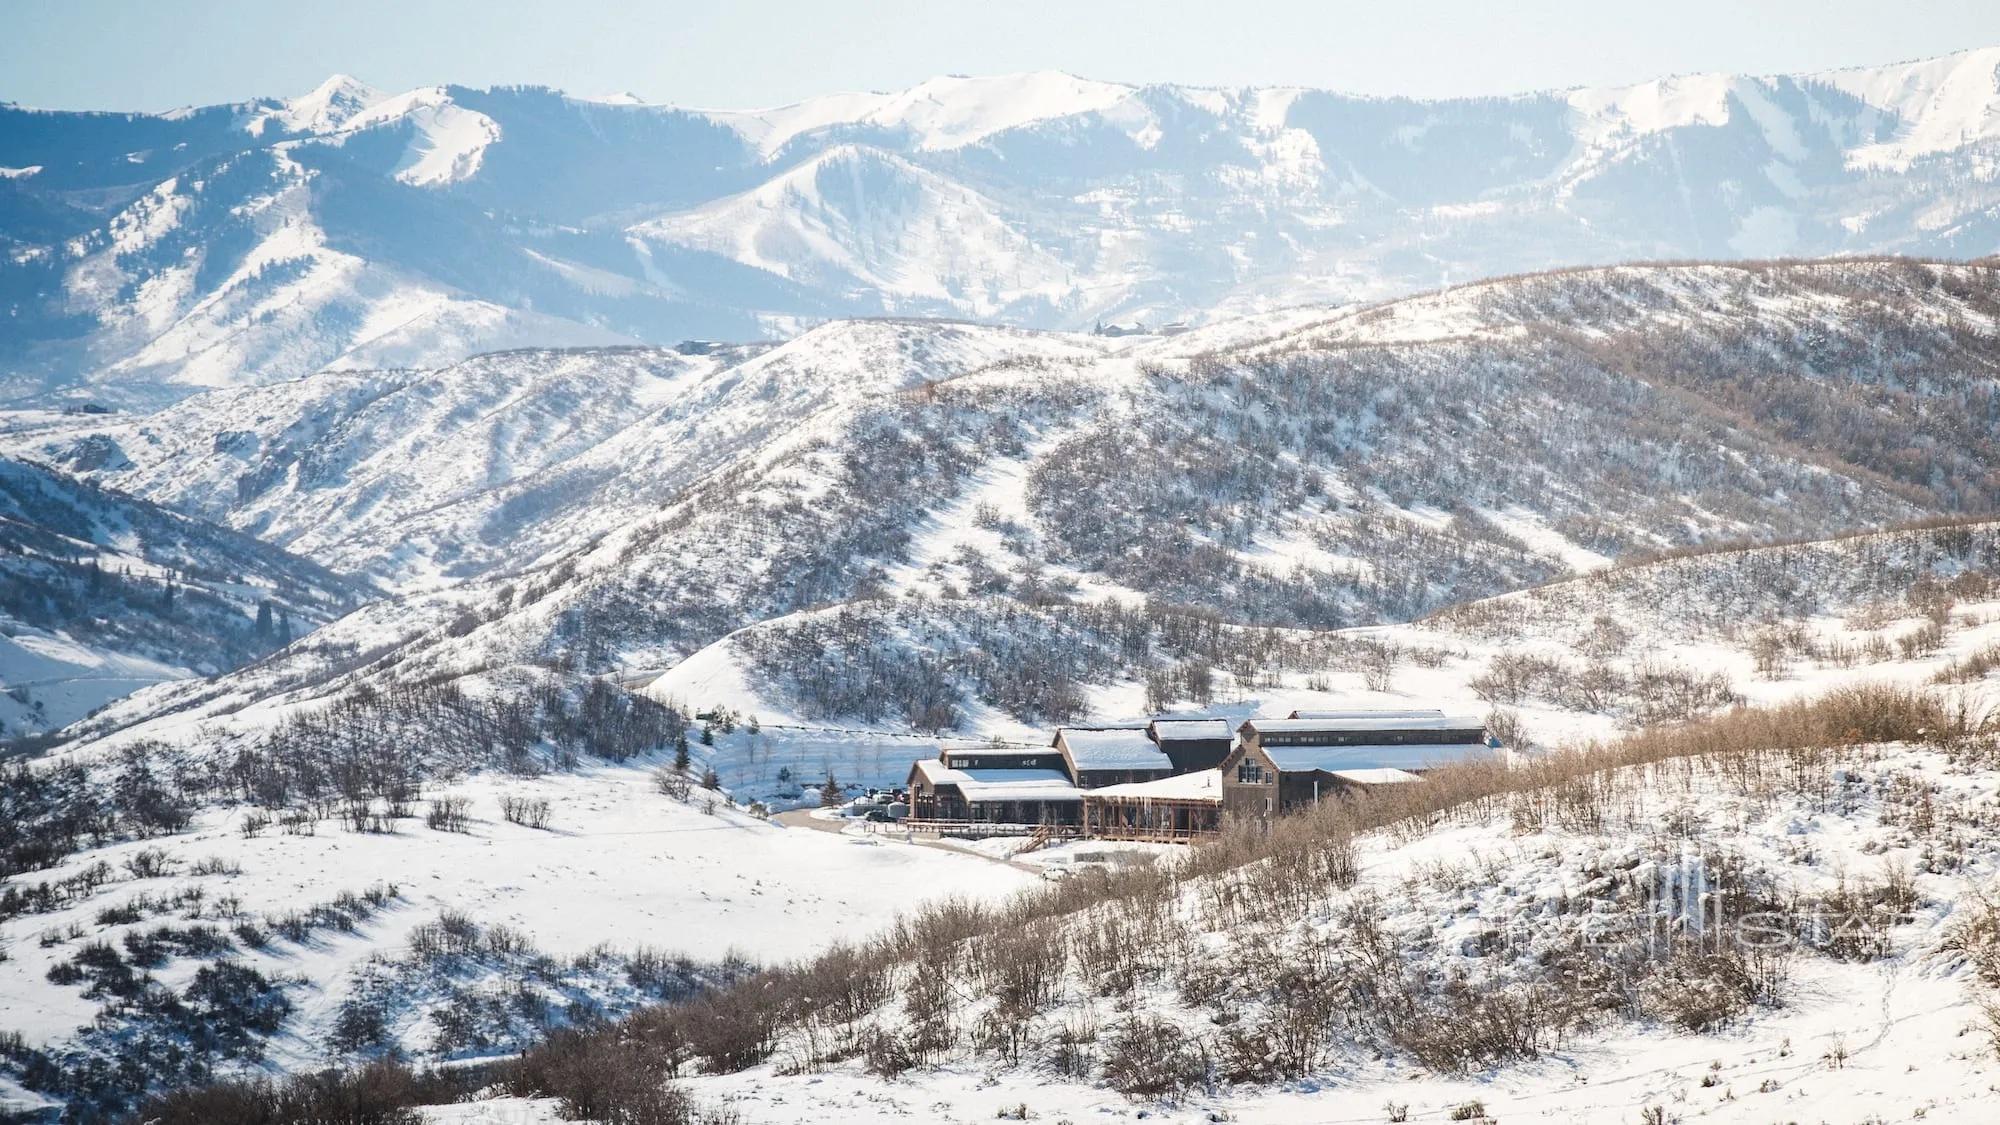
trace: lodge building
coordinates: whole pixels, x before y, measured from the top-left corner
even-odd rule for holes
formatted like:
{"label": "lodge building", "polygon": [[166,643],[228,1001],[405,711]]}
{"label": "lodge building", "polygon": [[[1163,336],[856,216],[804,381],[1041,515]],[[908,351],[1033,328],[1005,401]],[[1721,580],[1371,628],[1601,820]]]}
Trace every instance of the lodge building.
{"label": "lodge building", "polygon": [[1420,781],[1425,771],[1443,765],[1500,758],[1501,749],[1477,719],[1450,716],[1439,710],[1301,711],[1279,718],[1252,718],[1233,731],[1222,719],[1157,719],[1142,726],[1060,727],[1047,748],[985,746],[942,750],[938,758],[915,762],[909,775],[910,827],[944,832],[1027,833],[1125,839],[1186,841],[1217,832],[1229,820],[1264,819],[1350,793]]}

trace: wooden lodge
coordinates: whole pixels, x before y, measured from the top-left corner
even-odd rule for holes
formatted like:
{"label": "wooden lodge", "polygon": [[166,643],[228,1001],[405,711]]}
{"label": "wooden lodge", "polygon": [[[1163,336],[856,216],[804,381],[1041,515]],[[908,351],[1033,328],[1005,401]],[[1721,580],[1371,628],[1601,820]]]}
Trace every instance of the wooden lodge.
{"label": "wooden lodge", "polygon": [[910,827],[973,834],[1008,832],[1181,843],[1216,833],[1230,821],[1269,818],[1325,800],[1378,787],[1419,782],[1428,768],[1496,756],[1498,749],[1478,720],[1454,717],[1437,710],[1357,711],[1294,711],[1287,718],[1250,719],[1232,731],[1224,719],[1157,719],[1143,726],[1063,727],[1046,748],[991,746],[955,748],[914,764],[909,777]]}
{"label": "wooden lodge", "polygon": [[1296,711],[1284,719],[1250,719],[1238,727],[1238,748],[1231,760],[1240,767],[1245,761],[1276,778],[1275,811],[1287,811],[1356,789],[1415,781],[1429,768],[1494,756],[1495,750],[1481,720],[1449,716],[1440,711]]}

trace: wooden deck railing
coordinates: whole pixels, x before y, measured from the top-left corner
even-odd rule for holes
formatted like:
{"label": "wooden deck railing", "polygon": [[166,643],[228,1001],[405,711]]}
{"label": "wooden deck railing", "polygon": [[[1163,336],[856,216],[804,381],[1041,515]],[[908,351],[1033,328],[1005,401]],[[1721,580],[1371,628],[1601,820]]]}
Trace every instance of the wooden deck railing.
{"label": "wooden deck railing", "polygon": [[888,833],[905,830],[930,834],[978,837],[1030,835],[1045,832],[1050,838],[1073,837],[1081,834],[1080,826],[936,819],[910,817],[901,821],[877,826],[878,830]]}

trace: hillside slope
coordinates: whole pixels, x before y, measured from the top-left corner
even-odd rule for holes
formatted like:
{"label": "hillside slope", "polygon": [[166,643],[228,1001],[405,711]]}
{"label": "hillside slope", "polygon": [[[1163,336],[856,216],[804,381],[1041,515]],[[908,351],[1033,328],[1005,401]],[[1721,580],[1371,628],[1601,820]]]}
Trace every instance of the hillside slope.
{"label": "hillside slope", "polygon": [[[730,367],[705,359],[676,398],[566,461],[529,447],[488,472],[458,455],[475,444],[423,435],[454,460],[426,462],[422,478],[475,484],[416,517],[394,550],[493,562],[485,578],[365,609],[258,676],[168,693],[120,714],[326,689],[338,675],[412,682],[534,664],[593,672],[663,670],[735,630],[796,613],[821,633],[773,624],[761,659],[787,712],[827,720],[875,707],[877,720],[950,726],[984,706],[1030,724],[1082,714],[1079,688],[1199,658],[1219,669],[1234,659],[1219,625],[1322,630],[1407,619],[1447,605],[1563,576],[1623,555],[1714,540],[1803,536],[1996,505],[1994,268],[1884,261],[1744,267],[1693,265],[1582,271],[1475,285],[1379,306],[1132,342],[919,322],[836,323]],[[338,517],[376,504],[335,502],[295,481],[271,494],[285,521],[341,546],[340,561],[408,581],[395,556],[352,551],[390,537]],[[508,557],[480,537],[501,509],[528,557]],[[593,380],[587,355],[572,380],[625,401],[629,376]],[[808,673],[827,646],[883,656]],[[81,440],[72,432],[30,438],[44,452]],[[201,504],[232,508],[218,474]],[[476,483],[542,464],[494,491]],[[424,385],[461,394],[449,372]],[[558,492],[563,504],[506,503]]]}
{"label": "hillside slope", "polygon": [[345,612],[376,591],[276,548],[35,465],[0,459],[0,685],[0,734],[10,738],[53,730],[146,684],[222,674],[266,655]]}

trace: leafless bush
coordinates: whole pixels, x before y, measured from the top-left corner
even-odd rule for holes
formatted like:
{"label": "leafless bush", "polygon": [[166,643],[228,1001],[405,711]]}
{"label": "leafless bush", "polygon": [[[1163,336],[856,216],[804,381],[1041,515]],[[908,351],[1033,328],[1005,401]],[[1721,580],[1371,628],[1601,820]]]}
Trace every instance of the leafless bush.
{"label": "leafless bush", "polygon": [[787,992],[780,981],[764,975],[751,979],[764,981],[763,987],[746,984],[725,994],[705,993],[678,1007],[680,1025],[690,1050],[706,1073],[731,1073],[755,1066],[769,1058],[786,1015]]}
{"label": "leafless bush", "polygon": [[124,865],[134,879],[156,878],[171,874],[178,868],[179,862],[163,849],[155,848],[146,848],[128,858]]}
{"label": "leafless bush", "polygon": [[642,1042],[621,1041],[570,1029],[560,1029],[505,1068],[503,1084],[510,1094],[523,1097],[552,1097],[558,1100],[564,1117],[616,1125],[694,1125],[698,1122],[716,1122],[728,1119],[701,1112],[692,1098],[666,1081],[669,1071],[660,1055]]}
{"label": "leafless bush", "polygon": [[1113,1029],[1105,1046],[1102,1074],[1108,1086],[1131,1097],[1172,1098],[1190,1091],[1208,1080],[1209,1060],[1201,1043],[1174,1025],[1156,1017],[1134,1016]]}
{"label": "leafless bush", "polygon": [[1732,950],[1707,951],[1683,945],[1641,982],[1639,993],[1643,1009],[1684,1030],[1702,1032],[1727,1024],[1766,995],[1757,973],[1743,956]]}
{"label": "leafless bush", "polygon": [[506,821],[534,829],[545,830],[549,826],[551,803],[547,798],[534,798],[509,795],[501,797],[501,806],[503,817]]}
{"label": "leafless bush", "polygon": [[431,801],[426,813],[425,822],[428,828],[439,831],[462,833],[469,831],[470,799],[462,796],[437,798]]}
{"label": "leafless bush", "polygon": [[1532,750],[1535,744],[1528,738],[1518,711],[1509,707],[1495,707],[1488,712],[1485,722],[1488,733],[1504,746],[1519,750]]}
{"label": "leafless bush", "polygon": [[1360,658],[1361,668],[1365,686],[1371,691],[1384,692],[1392,690],[1394,675],[1400,654],[1398,650],[1384,645],[1365,649]]}
{"label": "leafless bush", "polygon": [[669,767],[660,767],[653,772],[654,785],[658,792],[675,800],[685,802],[688,798],[693,786],[692,781],[685,772]]}
{"label": "leafless bush", "polygon": [[1942,684],[1958,684],[1974,682],[1983,679],[2000,667],[2000,643],[1994,643],[1974,651],[1961,658],[1953,660],[1935,674],[1932,682]]}
{"label": "leafless bush", "polygon": [[1424,1007],[1392,1028],[1393,1040],[1424,1065],[1444,1073],[1464,1073],[1507,1062],[1537,1058],[1543,1050],[1553,1048],[1570,1028],[1575,1013],[1555,986],[1538,983],[1506,985],[1489,991],[1463,989],[1446,995],[1441,1003]]}
{"label": "leafless bush", "polygon": [[1921,659],[1936,654],[1943,645],[1946,631],[1945,626],[1937,621],[1927,621],[1896,639],[1897,650],[1904,660]]}

